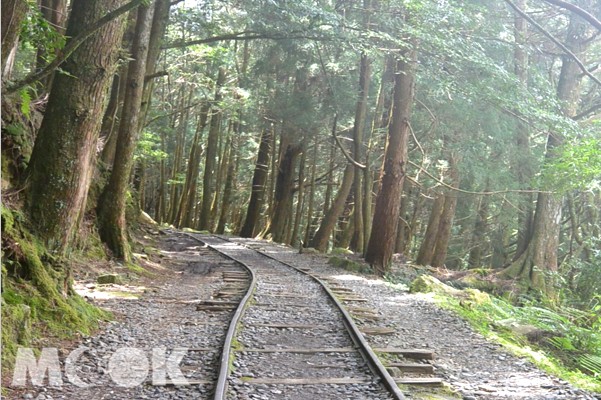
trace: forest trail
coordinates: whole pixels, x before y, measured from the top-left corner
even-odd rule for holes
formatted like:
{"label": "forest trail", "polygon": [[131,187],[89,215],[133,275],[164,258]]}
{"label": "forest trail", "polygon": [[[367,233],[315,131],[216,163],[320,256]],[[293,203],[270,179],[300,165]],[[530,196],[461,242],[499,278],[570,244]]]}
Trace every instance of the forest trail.
{"label": "forest trail", "polygon": [[[211,341],[227,326],[214,319],[202,321],[202,315],[210,319],[210,315],[197,312],[192,300],[208,298],[220,284],[218,274],[214,273],[215,260],[205,255],[199,257],[198,245],[170,233],[158,236],[158,252],[145,262],[154,269],[153,275],[142,278],[130,286],[110,285],[103,287],[83,280],[76,285],[92,302],[115,313],[116,321],[110,323],[98,334],[63,348],[63,354],[81,345],[89,349],[76,366],[78,376],[94,385],[87,388],[77,387],[67,382],[60,388],[45,387],[11,392],[6,399],[160,399],[211,398],[203,385],[174,387],[143,384],[130,388],[119,387],[107,377],[106,364],[110,356],[122,347],[166,347],[209,348],[216,345]],[[346,287],[363,300],[360,306],[378,316],[375,324],[389,329],[393,334],[366,336],[372,347],[420,348],[432,350],[435,354],[433,362],[435,376],[443,378],[454,393],[437,389],[403,389],[408,398],[418,398],[426,392],[433,393],[436,399],[522,399],[526,400],[593,399],[598,398],[544,373],[527,361],[513,356],[473,331],[465,321],[419,296],[407,292],[382,280],[334,268],[327,264],[327,256],[318,254],[298,254],[298,250],[264,241],[237,238],[234,240],[270,253],[273,257],[301,268],[307,268],[341,286]],[[210,364],[216,353],[200,352],[182,362],[183,366],[200,365],[194,378],[205,377],[215,372],[201,368]],[[267,390],[263,399],[287,399],[285,392]],[[145,289],[136,291],[134,285],[143,285]],[[130,294],[123,293],[126,287]]]}

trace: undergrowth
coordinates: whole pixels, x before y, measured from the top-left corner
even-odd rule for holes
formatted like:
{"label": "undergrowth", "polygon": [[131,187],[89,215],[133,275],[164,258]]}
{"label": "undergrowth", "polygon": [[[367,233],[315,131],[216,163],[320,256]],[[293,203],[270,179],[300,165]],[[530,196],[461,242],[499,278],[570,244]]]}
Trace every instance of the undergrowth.
{"label": "undergrowth", "polygon": [[466,308],[458,299],[438,295],[437,300],[441,305],[453,310],[470,322],[475,329],[485,336],[502,344],[518,355],[528,358],[541,368],[582,388],[601,393],[601,297],[597,294],[587,312],[567,306],[554,306],[542,305],[532,300],[526,300],[521,306],[516,306],[501,298],[491,297],[491,301],[480,304],[472,304]]}

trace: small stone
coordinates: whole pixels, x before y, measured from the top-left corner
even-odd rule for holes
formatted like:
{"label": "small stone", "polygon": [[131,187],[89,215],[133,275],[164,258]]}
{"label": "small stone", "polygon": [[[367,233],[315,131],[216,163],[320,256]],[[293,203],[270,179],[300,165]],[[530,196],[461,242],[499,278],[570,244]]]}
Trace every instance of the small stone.
{"label": "small stone", "polygon": [[107,275],[102,275],[97,277],[97,283],[100,284],[116,284],[121,283],[121,278],[116,274],[105,274]]}

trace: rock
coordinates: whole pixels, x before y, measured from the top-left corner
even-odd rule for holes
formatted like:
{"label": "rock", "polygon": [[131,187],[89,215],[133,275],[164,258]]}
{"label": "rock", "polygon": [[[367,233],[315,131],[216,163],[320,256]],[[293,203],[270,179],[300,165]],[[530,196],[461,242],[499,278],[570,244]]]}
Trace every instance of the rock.
{"label": "rock", "polygon": [[122,281],[119,275],[115,274],[108,274],[104,275],[98,276],[97,281],[98,284],[118,284],[122,282]]}
{"label": "rock", "polygon": [[438,293],[452,295],[457,295],[460,291],[445,284],[436,278],[432,276],[424,274],[420,276],[413,281],[410,286],[410,293]]}
{"label": "rock", "polygon": [[142,210],[139,216],[139,220],[142,224],[143,223],[154,225],[158,225],[157,223],[150,215],[143,211]]}
{"label": "rock", "polygon": [[350,250],[345,248],[333,248],[331,252],[332,255],[347,255],[352,254],[354,253]]}
{"label": "rock", "polygon": [[488,294],[476,289],[469,288],[464,290],[459,290],[447,285],[431,275],[421,275],[412,282],[410,288],[411,293],[434,293],[448,295],[459,299],[462,306],[469,309],[471,306],[484,304],[490,302],[490,297]]}

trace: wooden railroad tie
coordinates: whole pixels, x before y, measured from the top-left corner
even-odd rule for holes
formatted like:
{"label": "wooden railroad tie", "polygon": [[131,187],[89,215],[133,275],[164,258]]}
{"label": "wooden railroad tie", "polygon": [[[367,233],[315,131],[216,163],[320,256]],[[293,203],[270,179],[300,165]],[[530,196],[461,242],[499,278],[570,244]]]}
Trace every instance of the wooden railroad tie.
{"label": "wooden railroad tie", "polygon": [[374,351],[384,353],[395,354],[399,354],[406,358],[416,359],[433,360],[434,358],[434,353],[432,350],[422,349],[410,349],[388,348],[374,348]]}
{"label": "wooden railroad tie", "polygon": [[250,326],[270,328],[279,329],[306,329],[325,330],[329,330],[330,328],[326,326],[322,325],[308,324],[288,324],[266,323],[251,323],[244,325]]}
{"label": "wooden railroad tie", "polygon": [[327,384],[360,384],[371,383],[372,379],[364,378],[343,377],[339,378],[333,377],[331,378],[256,378],[244,379],[245,382],[249,384],[262,384],[273,385],[277,384],[288,385],[304,385]]}
{"label": "wooden railroad tie", "polygon": [[425,386],[441,386],[443,383],[443,379],[439,378],[395,378],[394,381],[398,384],[410,385]]}
{"label": "wooden railroad tie", "polygon": [[364,327],[360,328],[360,330],[363,334],[374,335],[394,335],[396,332],[396,330],[391,328],[385,327]]}
{"label": "wooden railroad tie", "polygon": [[256,348],[247,348],[235,351],[245,352],[266,353],[292,353],[305,354],[328,353],[346,353],[357,352],[357,349],[350,347],[344,347],[342,348],[262,348],[264,349]]}
{"label": "wooden railroad tie", "polygon": [[205,300],[196,305],[196,311],[230,311],[238,306],[240,304],[237,302],[229,301],[209,300]]}
{"label": "wooden railroad tie", "polygon": [[385,365],[388,368],[398,368],[401,372],[410,373],[429,374],[433,374],[434,370],[433,365],[425,363],[404,363],[392,362]]}

